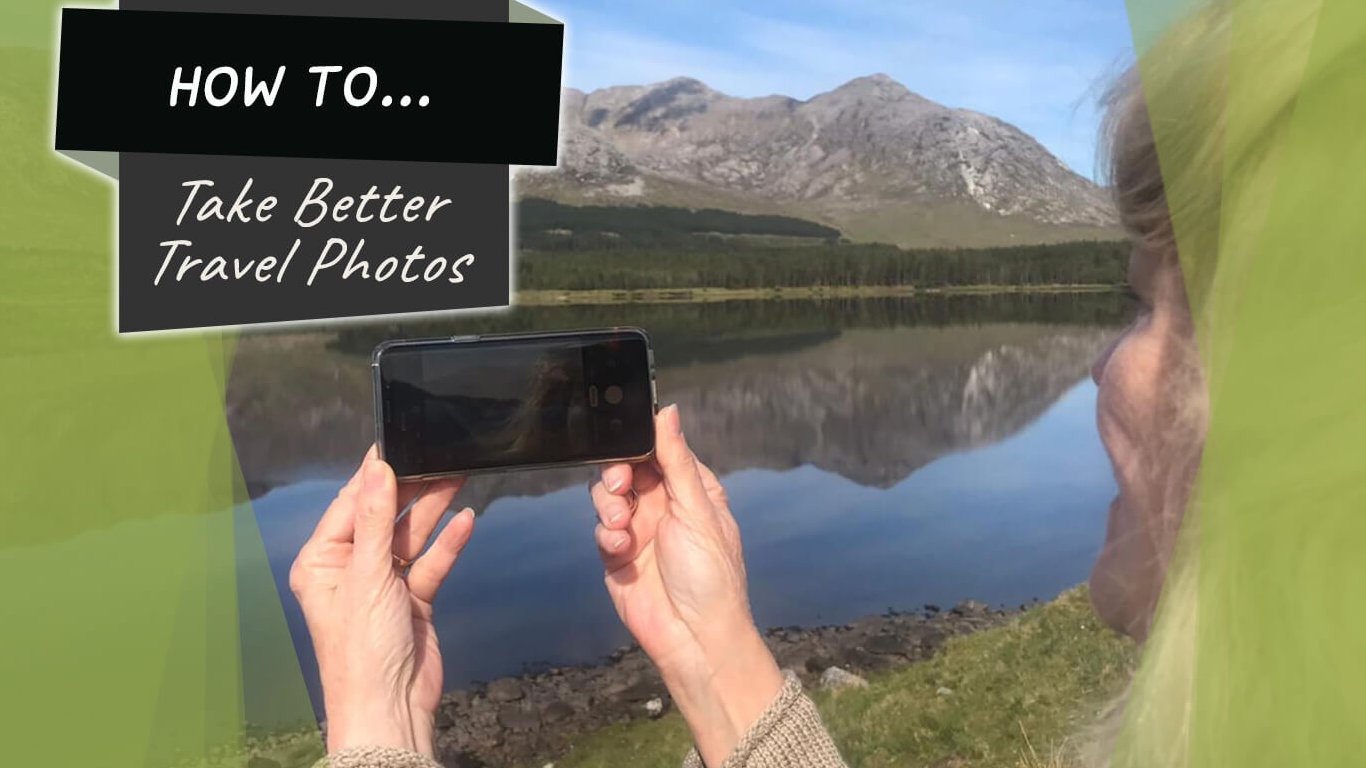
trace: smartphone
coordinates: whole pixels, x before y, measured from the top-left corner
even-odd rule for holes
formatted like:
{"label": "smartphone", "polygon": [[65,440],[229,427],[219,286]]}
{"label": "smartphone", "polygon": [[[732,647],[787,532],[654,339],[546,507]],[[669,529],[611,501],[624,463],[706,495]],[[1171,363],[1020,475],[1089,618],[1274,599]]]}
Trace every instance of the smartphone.
{"label": "smartphone", "polygon": [[653,456],[657,402],[653,354],[646,333],[636,327],[533,334],[470,336],[382,342],[372,357],[378,450],[400,479],[409,480],[475,473],[640,460]]}

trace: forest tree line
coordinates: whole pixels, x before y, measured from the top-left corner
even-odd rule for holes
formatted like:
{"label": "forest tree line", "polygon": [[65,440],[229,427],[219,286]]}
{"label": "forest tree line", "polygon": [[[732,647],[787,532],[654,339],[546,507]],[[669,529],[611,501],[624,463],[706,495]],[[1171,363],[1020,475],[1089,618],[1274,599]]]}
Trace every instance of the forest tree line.
{"label": "forest tree line", "polygon": [[919,288],[985,285],[1123,285],[1130,246],[1121,242],[1086,242],[1001,248],[904,250],[890,245],[836,243],[820,245],[764,245],[732,240],[727,247],[693,248],[646,248],[560,252],[522,252],[517,261],[518,289],[597,290],[878,286],[911,286]]}
{"label": "forest tree line", "polygon": [[745,214],[714,209],[691,209],[661,206],[572,206],[537,198],[522,200],[517,206],[517,224],[522,247],[531,250],[574,250],[580,247],[602,249],[685,242],[697,235],[730,236],[769,236],[812,239],[816,241],[839,240],[841,231],[822,224],[789,216]]}
{"label": "forest tree line", "polygon": [[889,244],[851,244],[834,228],[798,218],[655,206],[572,206],[541,199],[527,199],[518,204],[518,288],[525,290],[625,290],[638,289],[911,286],[921,288],[982,285],[1117,285],[1125,283],[1128,246],[1121,242],[1092,242],[967,249],[905,249]]}

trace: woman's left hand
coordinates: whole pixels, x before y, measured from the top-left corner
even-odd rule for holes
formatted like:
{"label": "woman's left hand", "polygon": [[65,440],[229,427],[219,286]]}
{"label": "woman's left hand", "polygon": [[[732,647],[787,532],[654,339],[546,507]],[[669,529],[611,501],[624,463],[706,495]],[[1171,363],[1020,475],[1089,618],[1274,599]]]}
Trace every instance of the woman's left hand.
{"label": "woman's left hand", "polygon": [[[327,720],[329,752],[357,746],[399,747],[433,756],[434,718],[442,691],[442,662],[432,619],[432,601],[473,531],[474,513],[467,508],[454,517],[424,554],[423,550],[463,482],[459,479],[443,480],[421,486],[399,486],[392,470],[371,448],[361,466],[330,505],[291,568],[290,585],[303,610],[318,661]],[[416,498],[411,510],[400,522],[397,514]]]}

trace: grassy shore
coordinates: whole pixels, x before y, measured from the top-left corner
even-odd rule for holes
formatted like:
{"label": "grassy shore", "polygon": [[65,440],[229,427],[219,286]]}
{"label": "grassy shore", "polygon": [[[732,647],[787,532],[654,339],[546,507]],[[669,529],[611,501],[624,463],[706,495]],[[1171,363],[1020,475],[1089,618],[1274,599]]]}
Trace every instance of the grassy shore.
{"label": "grassy shore", "polygon": [[516,292],[515,304],[524,306],[697,303],[762,300],[899,298],[926,295],[1058,294],[1065,293],[1109,293],[1123,291],[1125,286],[1106,284],[1048,284],[1044,285],[972,285],[924,288],[909,286],[825,286],[750,288],[705,288],[610,290],[529,290]]}
{"label": "grassy shore", "polygon": [[[1031,608],[1007,626],[953,639],[932,659],[870,678],[870,687],[837,693],[816,692],[815,699],[830,730],[849,765],[870,768],[906,766],[1021,768],[1066,768],[1075,764],[1074,754],[1087,726],[1095,721],[1104,706],[1123,691],[1137,657],[1133,643],[1101,626],[1091,608],[1085,588],[1076,588],[1047,604]],[[588,734],[570,753],[554,761],[555,768],[677,768],[691,743],[684,722],[675,712],[655,721],[638,721]]]}

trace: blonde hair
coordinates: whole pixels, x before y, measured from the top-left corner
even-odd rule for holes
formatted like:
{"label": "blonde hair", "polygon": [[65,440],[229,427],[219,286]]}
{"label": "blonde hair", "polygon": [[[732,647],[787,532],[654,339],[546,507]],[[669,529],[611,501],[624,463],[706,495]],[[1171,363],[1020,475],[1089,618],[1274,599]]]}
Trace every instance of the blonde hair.
{"label": "blonde hair", "polygon": [[[1165,488],[1161,552],[1171,552],[1141,664],[1129,691],[1090,735],[1085,764],[1129,768],[1180,768],[1188,764],[1199,607],[1196,550],[1198,509],[1191,503],[1208,414],[1208,388],[1220,373],[1229,329],[1214,328],[1217,303],[1238,301],[1240,261],[1219,256],[1248,248],[1265,214],[1276,168],[1275,139],[1292,113],[1319,4],[1308,0],[1211,0],[1165,30],[1106,94],[1103,132],[1104,172],[1111,186],[1120,221],[1139,250],[1181,269],[1191,316],[1185,360],[1168,368],[1165,422],[1173,425],[1160,446],[1149,450],[1163,455],[1162,483]],[[1256,87],[1230,82],[1230,72],[1248,72],[1247,62],[1258,62]],[[1231,219],[1241,226],[1222,226]]]}

